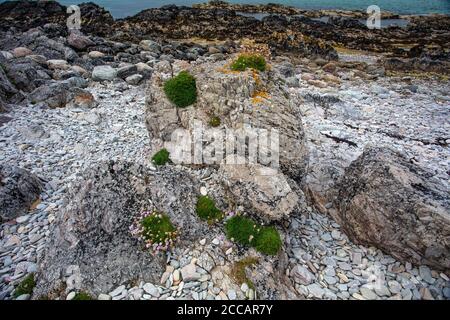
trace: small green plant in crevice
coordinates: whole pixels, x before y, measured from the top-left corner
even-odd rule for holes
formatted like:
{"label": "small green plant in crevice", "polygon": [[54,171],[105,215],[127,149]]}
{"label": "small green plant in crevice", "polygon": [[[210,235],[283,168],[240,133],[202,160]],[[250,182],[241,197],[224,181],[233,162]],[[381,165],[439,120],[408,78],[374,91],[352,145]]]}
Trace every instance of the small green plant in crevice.
{"label": "small green plant in crevice", "polygon": [[219,127],[221,123],[221,121],[219,117],[215,116],[211,117],[209,121],[209,125],[212,127]]}
{"label": "small green plant in crevice", "polygon": [[186,71],[181,71],[178,75],[166,81],[164,85],[164,91],[168,99],[178,107],[183,108],[193,104],[196,102],[197,96],[196,80],[191,74]]}
{"label": "small green plant in crevice", "polygon": [[143,211],[138,217],[130,228],[132,234],[145,243],[145,247],[152,250],[154,254],[161,251],[167,251],[173,245],[177,235],[177,230],[167,214],[156,211]]}
{"label": "small green plant in crevice", "polygon": [[255,246],[254,244],[255,249],[264,254],[269,255],[276,255],[280,249],[282,244],[281,238],[279,233],[274,226],[269,227],[262,227],[261,231],[257,235],[255,242]]}
{"label": "small green plant in crevice", "polygon": [[94,298],[90,296],[90,295],[85,292],[78,292],[72,300],[94,300]]}
{"label": "small green plant in crevice", "polygon": [[254,248],[263,254],[272,255],[276,255],[280,249],[282,244],[280,235],[274,226],[268,227],[260,225],[251,219],[244,217],[240,215],[236,215],[227,220],[225,227],[228,238],[243,245],[255,247]]}
{"label": "small green plant in crevice", "polygon": [[15,289],[14,293],[14,297],[16,298],[20,296],[25,294],[29,294],[31,295],[36,284],[34,277],[34,274],[29,274],[28,276],[23,279]]}
{"label": "small green plant in crevice", "polygon": [[235,241],[243,245],[250,246],[252,245],[255,239],[255,236],[258,232],[258,226],[254,221],[250,219],[240,215],[236,215],[228,220],[225,225],[227,236],[233,241]]}
{"label": "small green plant in crevice", "polygon": [[222,220],[224,216],[223,212],[216,207],[215,203],[212,199],[207,196],[200,196],[197,201],[196,208],[196,212],[199,217],[203,220],[207,220],[210,223],[216,222]]}
{"label": "small green plant in crevice", "polygon": [[259,262],[258,258],[254,257],[246,257],[234,263],[231,270],[231,275],[237,283],[238,285],[242,285],[243,283],[247,284],[249,288],[255,290],[255,287],[252,281],[247,277],[246,270],[247,267],[257,264]]}
{"label": "small green plant in crevice", "polygon": [[248,68],[253,69],[260,71],[265,71],[267,66],[266,63],[265,59],[263,56],[256,54],[241,54],[231,65],[231,69],[234,71],[244,71]]}
{"label": "small green plant in crevice", "polygon": [[167,149],[163,148],[155,154],[154,154],[152,158],[152,162],[157,165],[164,165],[168,162],[170,161],[170,154]]}

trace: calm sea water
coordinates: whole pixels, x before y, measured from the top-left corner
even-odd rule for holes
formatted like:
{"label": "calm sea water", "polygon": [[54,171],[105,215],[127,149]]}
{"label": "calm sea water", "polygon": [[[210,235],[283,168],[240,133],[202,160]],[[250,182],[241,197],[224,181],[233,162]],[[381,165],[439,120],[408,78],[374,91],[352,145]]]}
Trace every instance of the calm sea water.
{"label": "calm sea water", "polygon": [[[450,0],[272,0],[268,1],[256,0],[230,0],[227,2],[236,3],[256,4],[261,3],[279,3],[306,9],[329,9],[366,10],[369,5],[378,5],[381,9],[401,14],[422,14],[437,13],[450,14]],[[189,6],[195,3],[207,2],[202,0],[90,0],[110,11],[115,18],[121,18],[135,14],[144,9],[159,7],[168,4],[184,5]],[[88,0],[60,0],[59,2],[65,5],[78,4]]]}

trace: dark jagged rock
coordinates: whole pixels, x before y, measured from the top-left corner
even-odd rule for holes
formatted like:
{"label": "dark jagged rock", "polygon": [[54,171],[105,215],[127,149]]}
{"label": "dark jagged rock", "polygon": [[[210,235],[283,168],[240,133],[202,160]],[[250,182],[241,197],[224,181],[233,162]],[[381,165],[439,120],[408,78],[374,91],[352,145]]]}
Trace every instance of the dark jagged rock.
{"label": "dark jagged rock", "polygon": [[48,69],[44,68],[37,63],[32,60],[25,58],[12,59],[1,65],[4,71],[10,82],[14,85],[16,89],[25,91],[26,92],[31,92],[42,84],[42,82],[51,79],[51,74]]}
{"label": "dark jagged rock", "polygon": [[24,169],[18,167],[2,165],[0,168],[0,220],[7,221],[26,213],[34,201],[38,199],[42,189],[42,182],[38,177]]}
{"label": "dark jagged rock", "polygon": [[79,5],[80,9],[80,14],[82,18],[81,31],[86,34],[94,34],[103,37],[110,35],[112,30],[114,30],[114,20],[112,16],[108,11],[94,3],[89,2],[87,3],[83,3]]}
{"label": "dark jagged rock", "polygon": [[5,103],[8,101],[14,99],[12,98],[16,96],[20,93],[18,91],[8,78],[4,68],[5,63],[7,62],[6,59],[1,59],[1,56],[0,58],[0,101],[4,101],[2,102]]}
{"label": "dark jagged rock", "polygon": [[290,15],[295,15],[300,13],[302,11],[300,9],[289,6],[285,6],[280,4],[271,3],[265,4],[249,5],[251,4],[232,4],[225,1],[217,0],[213,0],[206,3],[194,4],[193,7],[203,9],[217,9],[238,11],[242,12],[251,13],[268,13]]}
{"label": "dark jagged rock", "polygon": [[447,73],[450,69],[450,62],[448,61],[433,60],[428,58],[414,58],[410,59],[394,58],[386,58],[383,63],[386,70],[393,71],[397,71],[406,72],[411,71],[424,72]]}
{"label": "dark jagged rock", "polygon": [[331,16],[329,19],[328,23],[334,26],[336,26],[344,28],[367,29],[367,27],[358,20],[356,19],[349,18],[338,16]]}
{"label": "dark jagged rock", "polygon": [[337,183],[335,201],[337,211],[330,210],[333,217],[343,228],[352,240],[377,247],[403,261],[410,261],[417,264],[426,264],[445,271],[450,269],[450,203],[449,190],[439,181],[434,179],[432,175],[411,162],[403,156],[389,149],[372,147],[366,149],[362,155],[347,168],[341,181]]}
{"label": "dark jagged rock", "polygon": [[[22,31],[50,24],[58,24],[65,27],[67,19],[70,15],[67,11],[67,7],[62,5],[55,1],[7,1],[0,4],[0,16],[6,17],[0,21],[0,30],[6,31],[12,28]],[[81,27],[81,31],[88,34],[93,33],[103,36],[107,34],[114,22],[110,13],[92,2],[79,4],[80,10],[80,14],[82,18]]]}
{"label": "dark jagged rock", "polygon": [[[251,4],[231,3],[220,0],[212,0],[205,3],[193,4],[193,8],[208,9],[216,9],[236,11],[236,12],[253,13],[280,14],[290,16],[302,15],[308,17],[317,18],[325,16],[337,16],[337,15],[345,17],[358,19],[367,17],[367,13],[362,10],[355,10],[351,11],[345,10],[325,10],[308,10],[276,3],[258,4]],[[382,19],[394,19],[399,17],[397,14],[386,11],[382,11],[381,15]]]}
{"label": "dark jagged rock", "polygon": [[25,31],[31,28],[42,26],[48,23],[61,22],[65,14],[65,7],[54,1],[6,1],[0,5],[0,15],[2,18],[0,21],[0,30],[8,30],[13,27],[19,30]]}
{"label": "dark jagged rock", "polygon": [[91,107],[96,104],[90,93],[80,88],[78,81],[74,78],[69,78],[69,79],[62,81],[47,83],[37,88],[28,95],[27,98],[30,103],[38,105],[45,108],[59,108],[66,107],[70,103],[76,103],[77,100],[85,100],[89,98],[93,101],[89,104]]}
{"label": "dark jagged rock", "polygon": [[88,47],[95,45],[95,43],[87,37],[78,32],[73,31],[70,34],[67,38],[67,43],[72,47],[78,50],[83,50],[87,48]]}
{"label": "dark jagged rock", "polygon": [[37,286],[33,293],[35,297],[50,296],[67,283],[67,290],[82,290],[96,296],[100,293],[107,292],[124,283],[129,283],[137,279],[154,283],[158,281],[165,267],[165,258],[163,254],[154,256],[130,233],[130,227],[138,215],[145,210],[157,210],[167,213],[175,226],[179,229],[177,247],[191,244],[207,234],[209,226],[199,223],[195,210],[195,204],[198,191],[193,188],[199,183],[187,174],[172,168],[165,167],[155,171],[140,165],[124,162],[106,162],[88,170],[69,192],[66,201],[65,209],[57,218],[51,231],[50,242],[43,256]]}

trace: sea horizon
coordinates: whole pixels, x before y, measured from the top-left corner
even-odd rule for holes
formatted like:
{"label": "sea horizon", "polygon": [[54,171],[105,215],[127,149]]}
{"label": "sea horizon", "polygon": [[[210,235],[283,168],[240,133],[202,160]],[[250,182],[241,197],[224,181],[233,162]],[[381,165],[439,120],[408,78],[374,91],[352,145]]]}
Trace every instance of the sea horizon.
{"label": "sea horizon", "polygon": [[[405,15],[446,14],[450,14],[450,1],[446,0],[418,0],[412,2],[408,0],[271,0],[267,1],[253,0],[231,0],[226,2],[234,3],[251,4],[278,3],[283,5],[296,7],[309,10],[331,9],[352,10],[366,10],[369,5],[378,5],[382,11],[389,11],[398,14]],[[115,19],[119,19],[134,15],[145,9],[161,7],[165,5],[173,4],[181,6],[192,6],[193,4],[204,3],[208,1],[193,0],[120,0],[91,0],[95,3],[109,11]],[[88,0],[60,0],[58,2],[66,6],[86,2]]]}

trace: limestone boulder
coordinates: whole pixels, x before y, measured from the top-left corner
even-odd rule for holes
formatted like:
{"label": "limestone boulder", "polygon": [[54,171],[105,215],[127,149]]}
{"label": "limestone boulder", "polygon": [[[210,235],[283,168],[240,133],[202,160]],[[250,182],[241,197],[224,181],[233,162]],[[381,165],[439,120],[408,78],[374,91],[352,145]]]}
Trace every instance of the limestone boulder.
{"label": "limestone boulder", "polygon": [[[184,129],[192,132],[200,126],[203,132],[211,128],[210,122],[213,117],[217,117],[220,121],[220,125],[214,129],[223,131],[224,137],[227,129],[241,131],[246,134],[245,128],[253,128],[261,132],[265,130],[270,138],[278,135],[278,150],[271,150],[279,160],[279,165],[282,173],[297,181],[301,181],[305,173],[307,162],[307,150],[305,146],[305,137],[300,115],[295,107],[298,102],[296,96],[292,96],[279,78],[277,73],[270,71],[256,73],[252,71],[234,72],[230,71],[229,60],[213,63],[208,62],[193,66],[183,66],[196,78],[197,92],[197,99],[196,103],[185,108],[176,108],[168,99],[163,90],[164,83],[167,79],[167,75],[163,73],[155,73],[147,88],[146,97],[146,125],[151,139],[166,142],[171,141],[173,132],[178,129]],[[258,152],[258,163],[265,165],[271,165],[262,158]],[[259,151],[267,152],[258,139]],[[208,138],[205,136],[204,146],[208,145]],[[245,148],[250,148],[248,140]],[[224,146],[229,142],[224,140]]]}

